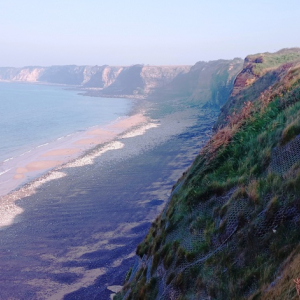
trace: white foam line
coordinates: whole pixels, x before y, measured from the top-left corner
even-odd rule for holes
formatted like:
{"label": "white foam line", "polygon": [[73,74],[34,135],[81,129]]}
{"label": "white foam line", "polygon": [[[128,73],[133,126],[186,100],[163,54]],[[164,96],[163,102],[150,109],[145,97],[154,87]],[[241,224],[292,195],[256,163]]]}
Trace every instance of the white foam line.
{"label": "white foam line", "polygon": [[77,159],[74,161],[66,164],[64,167],[79,167],[93,164],[95,158],[100,156],[106,152],[111,150],[115,150],[122,149],[124,146],[124,144],[118,141],[115,141],[110,143],[101,149],[94,152],[81,158]]}
{"label": "white foam line", "polygon": [[12,158],[9,158],[3,161],[4,162],[6,162],[13,159],[15,157],[10,157]]}
{"label": "white foam line", "polygon": [[56,140],[60,140],[64,138],[65,137],[61,137]]}
{"label": "white foam line", "polygon": [[26,154],[31,152],[33,150],[28,150],[30,151],[27,151],[19,155],[20,157],[25,155]]}
{"label": "white foam line", "polygon": [[137,129],[129,132],[130,133],[125,134],[122,136],[120,137],[123,138],[129,138],[137,136],[142,135],[148,130],[152,128],[155,128],[159,126],[159,124],[155,123],[150,123]]}
{"label": "white foam line", "polygon": [[14,202],[19,199],[32,195],[36,193],[36,189],[45,183],[55,179],[58,179],[66,176],[66,173],[54,171],[46,176],[35,181],[8,196],[6,200],[6,205],[0,205],[0,228],[6,226],[13,224],[15,217],[23,212],[23,209],[16,205]]}
{"label": "white foam line", "polygon": [[50,143],[47,143],[37,146],[37,148],[44,146],[49,144]]}
{"label": "white foam line", "polygon": [[12,169],[8,169],[0,173],[0,176],[10,171]]}

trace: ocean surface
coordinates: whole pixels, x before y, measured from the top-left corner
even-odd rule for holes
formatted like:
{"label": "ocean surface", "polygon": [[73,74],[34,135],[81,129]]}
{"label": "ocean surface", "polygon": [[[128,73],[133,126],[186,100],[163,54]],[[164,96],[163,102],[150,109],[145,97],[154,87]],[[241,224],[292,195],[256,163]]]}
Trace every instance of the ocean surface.
{"label": "ocean surface", "polygon": [[131,107],[131,100],[125,99],[86,97],[78,95],[78,91],[71,90],[67,90],[60,86],[40,85],[20,83],[12,83],[0,82],[0,176],[5,170],[5,163],[35,148],[44,146],[56,140],[63,139],[69,135],[83,131],[94,126],[107,124],[128,113]]}

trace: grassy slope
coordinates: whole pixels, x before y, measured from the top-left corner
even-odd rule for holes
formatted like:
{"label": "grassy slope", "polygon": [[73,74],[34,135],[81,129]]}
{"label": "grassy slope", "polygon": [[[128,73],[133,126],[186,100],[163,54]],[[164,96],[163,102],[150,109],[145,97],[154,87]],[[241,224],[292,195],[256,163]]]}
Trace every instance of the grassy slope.
{"label": "grassy slope", "polygon": [[222,108],[219,119],[215,125],[215,129],[224,125],[227,116],[230,115],[235,111],[239,111],[243,105],[245,101],[253,102],[259,97],[261,93],[265,91],[277,82],[281,80],[282,72],[282,68],[288,68],[296,61],[300,60],[300,49],[297,48],[293,49],[284,49],[275,53],[265,53],[253,55],[249,55],[245,60],[242,72],[238,74],[233,92],[228,100]]}
{"label": "grassy slope", "polygon": [[[117,299],[121,299],[126,293],[127,299],[294,299],[298,299],[293,279],[299,276],[300,222],[300,149],[294,147],[300,133],[300,68],[297,51],[288,51],[289,59],[281,57],[288,54],[284,51],[271,56],[271,62],[263,66],[261,60],[252,57],[252,69],[258,69],[260,74],[252,84],[239,91],[238,98],[242,100],[249,90],[259,90],[258,96],[242,105],[236,103],[237,98],[228,100],[235,106],[235,112],[229,119],[223,120],[223,128],[218,130],[202,151],[186,174],[180,179],[168,205],[165,210],[154,222],[147,236],[137,249],[137,253],[143,260],[129,275],[122,293],[118,294]],[[276,80],[269,81],[270,74],[276,72]],[[292,153],[293,160],[288,157],[280,161],[288,153]],[[266,81],[262,87],[262,80]]]}

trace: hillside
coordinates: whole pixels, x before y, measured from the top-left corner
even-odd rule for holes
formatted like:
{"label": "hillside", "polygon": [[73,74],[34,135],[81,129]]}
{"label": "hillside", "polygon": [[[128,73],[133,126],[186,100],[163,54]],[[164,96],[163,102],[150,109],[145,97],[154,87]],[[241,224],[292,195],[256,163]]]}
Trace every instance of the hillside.
{"label": "hillside", "polygon": [[300,276],[300,233],[299,229],[300,222],[300,49],[285,49],[273,54],[267,53],[249,56],[245,60],[243,69],[236,78],[233,90],[220,115],[215,133],[210,140],[202,149],[192,165],[178,181],[164,210],[152,224],[150,231],[137,249],[138,258],[126,277],[123,289],[114,299],[256,299],[298,299],[294,281]]}
{"label": "hillside", "polygon": [[223,107],[222,107],[220,116],[215,125],[216,128],[225,124],[226,122],[226,117],[234,112],[238,112],[242,107],[245,101],[253,102],[259,97],[261,93],[265,91],[281,79],[289,68],[293,67],[295,62],[300,60],[300,48],[293,48],[291,49],[283,49],[275,53],[264,53],[247,56],[244,62],[243,70],[238,75],[234,83],[234,87],[229,99]]}
{"label": "hillside", "polygon": [[135,65],[126,67],[122,66],[63,66],[41,67],[9,68],[0,68],[0,81],[22,82],[52,84],[61,84],[74,87],[82,91],[84,95],[108,97],[144,98],[161,99],[172,99],[177,98],[186,99],[192,103],[205,105],[219,109],[224,103],[228,97],[232,89],[234,80],[242,67],[242,59],[235,59],[233,60],[222,60],[206,62],[199,62],[192,66],[157,66]]}

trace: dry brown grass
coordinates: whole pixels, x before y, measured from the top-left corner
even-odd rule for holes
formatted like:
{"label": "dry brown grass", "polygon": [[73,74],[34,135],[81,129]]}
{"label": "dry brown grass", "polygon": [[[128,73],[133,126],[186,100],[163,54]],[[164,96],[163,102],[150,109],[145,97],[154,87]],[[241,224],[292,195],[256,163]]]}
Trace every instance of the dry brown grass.
{"label": "dry brown grass", "polygon": [[273,286],[265,286],[262,293],[261,297],[258,298],[261,300],[280,300],[278,299],[287,300],[296,300],[300,298],[297,293],[297,289],[294,279],[299,280],[300,268],[300,247],[299,245],[287,259],[283,265],[282,270],[280,273],[280,277],[274,282]]}
{"label": "dry brown grass", "polygon": [[300,275],[299,277],[293,280],[295,284],[295,289],[296,287],[297,294],[299,297],[300,299]]}
{"label": "dry brown grass", "polygon": [[219,128],[215,134],[214,134],[210,140],[203,148],[201,152],[202,153],[214,153],[222,146],[226,146],[231,140],[233,136],[251,115],[253,112],[253,103],[249,101],[248,102],[244,102],[244,106],[243,107],[239,113],[234,112],[232,115],[227,117],[228,118],[228,122],[226,126],[222,128]]}
{"label": "dry brown grass", "polygon": [[300,80],[300,63],[294,64],[287,64],[281,67],[284,69],[279,72],[283,72],[281,84],[270,87],[259,96],[258,100],[259,106],[255,106],[251,101],[245,102],[240,112],[235,112],[230,116],[226,117],[228,121],[226,126],[218,129],[209,141],[202,149],[201,154],[208,153],[212,154],[216,152],[221,146],[226,146],[231,140],[234,135],[238,130],[245,122],[249,118],[255,113],[259,112],[260,114],[264,113],[267,107],[275,98],[279,96],[283,96],[291,88],[294,83]]}
{"label": "dry brown grass", "polygon": [[258,182],[256,180],[252,180],[248,185],[246,188],[246,192],[248,197],[253,203],[254,204],[258,204],[259,202],[258,186]]}
{"label": "dry brown grass", "polygon": [[262,92],[258,100],[260,104],[260,112],[262,115],[265,111],[265,110],[269,103],[273,101],[277,96],[281,97],[290,90],[290,89],[296,82],[300,80],[300,63],[297,63],[293,64],[289,64],[282,66],[283,70],[278,71],[283,73],[281,80],[280,85],[276,85],[272,87],[269,87],[266,91]]}

